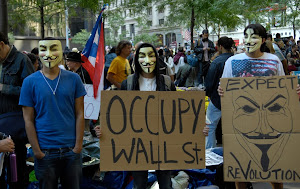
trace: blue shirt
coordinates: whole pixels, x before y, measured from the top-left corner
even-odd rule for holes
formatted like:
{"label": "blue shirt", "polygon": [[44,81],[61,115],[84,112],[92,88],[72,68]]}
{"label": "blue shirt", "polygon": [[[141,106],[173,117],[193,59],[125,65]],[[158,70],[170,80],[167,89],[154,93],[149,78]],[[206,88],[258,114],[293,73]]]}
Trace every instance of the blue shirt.
{"label": "blue shirt", "polygon": [[105,58],[105,67],[109,68],[111,63],[113,59],[117,57],[118,56],[114,53],[110,53],[106,55]]}
{"label": "blue shirt", "polygon": [[23,106],[34,107],[35,111],[35,127],[39,144],[41,149],[53,149],[67,147],[74,147],[76,138],[76,129],[75,106],[75,99],[85,95],[86,91],[78,74],[65,70],[61,70],[60,78],[55,95],[53,93],[45,80],[46,79],[54,91],[59,77],[59,76],[53,80],[51,80],[46,77],[44,78],[41,72],[39,71],[32,74],[25,79],[22,86],[19,104]]}

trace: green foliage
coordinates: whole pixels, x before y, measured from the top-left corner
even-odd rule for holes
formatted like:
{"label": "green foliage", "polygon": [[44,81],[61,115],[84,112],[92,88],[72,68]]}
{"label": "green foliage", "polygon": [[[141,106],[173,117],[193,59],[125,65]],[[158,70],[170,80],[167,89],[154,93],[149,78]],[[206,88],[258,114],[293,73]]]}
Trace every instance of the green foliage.
{"label": "green foliage", "polygon": [[84,47],[86,43],[89,38],[90,34],[90,32],[88,32],[84,29],[82,29],[81,32],[79,32],[76,34],[75,35],[72,39],[72,43],[79,44],[83,47]]}
{"label": "green foliage", "polygon": [[134,44],[135,44],[141,41],[152,44],[152,45],[157,46],[158,44],[158,38],[155,34],[151,35],[150,35],[146,33],[142,33],[142,34],[135,36],[134,40]]}
{"label": "green foliage", "polygon": [[9,32],[8,35],[9,44],[12,45],[14,44],[15,40],[13,33]]}

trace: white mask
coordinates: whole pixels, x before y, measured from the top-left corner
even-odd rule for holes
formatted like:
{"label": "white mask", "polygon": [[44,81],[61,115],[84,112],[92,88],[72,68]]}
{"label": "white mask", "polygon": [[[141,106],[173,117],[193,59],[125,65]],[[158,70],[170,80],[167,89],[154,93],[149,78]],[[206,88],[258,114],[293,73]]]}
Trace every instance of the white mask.
{"label": "white mask", "polygon": [[152,47],[144,47],[140,49],[138,57],[138,61],[142,69],[145,73],[152,73],[154,71],[156,64],[156,58],[155,53]]}
{"label": "white mask", "polygon": [[250,53],[254,52],[259,49],[260,49],[260,48],[262,44],[263,39],[258,34],[254,34],[254,30],[250,28],[246,30],[246,34],[244,36],[245,40],[245,44],[246,52]]}
{"label": "white mask", "polygon": [[62,60],[63,53],[61,43],[59,40],[43,40],[39,41],[39,57],[41,61],[46,67],[51,68],[52,68],[60,63]]}

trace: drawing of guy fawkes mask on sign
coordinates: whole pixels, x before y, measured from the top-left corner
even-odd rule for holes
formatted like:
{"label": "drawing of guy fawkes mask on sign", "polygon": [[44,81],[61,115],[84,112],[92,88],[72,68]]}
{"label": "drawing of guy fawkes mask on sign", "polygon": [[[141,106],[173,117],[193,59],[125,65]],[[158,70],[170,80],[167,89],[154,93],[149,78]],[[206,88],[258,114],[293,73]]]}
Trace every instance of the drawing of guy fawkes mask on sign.
{"label": "drawing of guy fawkes mask on sign", "polygon": [[276,92],[271,95],[260,95],[259,98],[255,98],[245,91],[234,96],[233,97],[234,112],[233,115],[233,128],[239,143],[245,150],[259,167],[265,172],[271,169],[277,162],[280,158],[291,133],[293,127],[292,114],[288,107],[289,103],[289,96],[286,87],[282,89],[277,89]]}

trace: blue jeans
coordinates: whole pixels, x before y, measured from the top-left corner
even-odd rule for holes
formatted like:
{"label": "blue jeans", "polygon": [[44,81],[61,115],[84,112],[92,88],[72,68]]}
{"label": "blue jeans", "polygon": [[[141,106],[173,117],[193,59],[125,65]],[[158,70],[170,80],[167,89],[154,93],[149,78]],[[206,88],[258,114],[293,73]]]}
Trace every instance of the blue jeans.
{"label": "blue jeans", "polygon": [[39,181],[39,189],[58,189],[58,178],[60,178],[60,182],[63,189],[80,189],[81,178],[82,174],[82,162],[81,153],[79,154],[74,153],[71,148],[63,148],[59,149],[55,149],[41,150],[45,155],[45,157],[41,159],[35,159],[35,165],[34,167],[36,176]]}
{"label": "blue jeans", "polygon": [[206,116],[206,123],[209,128],[208,136],[206,138],[206,149],[212,148],[216,147],[216,136],[215,132],[219,121],[221,117],[221,110],[220,110],[214,106],[212,102],[210,100],[210,102],[207,109]]}
{"label": "blue jeans", "polygon": [[[148,175],[148,171],[132,171],[132,175],[134,179],[134,184],[133,189],[146,189],[147,187]],[[163,170],[165,171],[160,170],[156,170],[156,175],[158,180],[159,188],[162,189],[172,189],[171,175],[171,171]]]}

